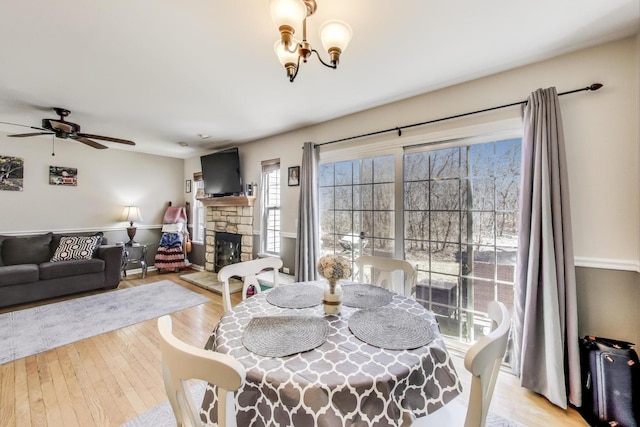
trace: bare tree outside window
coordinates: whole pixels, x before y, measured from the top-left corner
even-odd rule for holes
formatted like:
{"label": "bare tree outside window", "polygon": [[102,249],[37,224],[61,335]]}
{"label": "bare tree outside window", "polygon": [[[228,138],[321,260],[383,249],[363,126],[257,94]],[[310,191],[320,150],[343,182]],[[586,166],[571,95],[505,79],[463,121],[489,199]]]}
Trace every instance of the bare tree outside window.
{"label": "bare tree outside window", "polygon": [[[512,307],[517,245],[517,229],[521,144],[520,138],[449,148],[415,149],[403,155],[402,212],[395,212],[395,155],[320,164],[321,248],[323,253],[339,253],[353,260],[361,254],[394,257],[395,253],[404,252],[404,258],[415,266],[418,272],[414,297],[423,305],[437,314],[442,333],[470,343],[488,331],[486,311],[489,301],[497,299]],[[403,220],[403,235],[395,236],[395,223]]]}

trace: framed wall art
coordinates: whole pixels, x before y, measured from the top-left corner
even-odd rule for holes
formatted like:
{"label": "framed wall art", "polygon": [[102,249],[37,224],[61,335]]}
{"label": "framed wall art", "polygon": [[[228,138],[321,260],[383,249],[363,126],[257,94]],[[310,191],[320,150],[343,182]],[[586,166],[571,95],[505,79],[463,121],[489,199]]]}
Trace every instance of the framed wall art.
{"label": "framed wall art", "polygon": [[299,186],[299,182],[300,166],[294,166],[288,168],[288,186]]}
{"label": "framed wall art", "polygon": [[23,189],[24,159],[16,157],[0,155],[0,190],[7,191],[22,191]]}
{"label": "framed wall art", "polygon": [[190,180],[186,180],[185,183],[185,192],[187,193],[191,193],[192,189],[192,181]]}
{"label": "framed wall art", "polygon": [[49,185],[70,186],[77,186],[77,174],[78,172],[76,168],[55,166],[49,166]]}

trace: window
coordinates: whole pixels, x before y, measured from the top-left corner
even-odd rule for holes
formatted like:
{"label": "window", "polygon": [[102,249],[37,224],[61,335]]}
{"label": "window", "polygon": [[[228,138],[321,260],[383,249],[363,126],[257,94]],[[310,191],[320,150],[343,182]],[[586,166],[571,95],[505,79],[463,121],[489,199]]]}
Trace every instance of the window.
{"label": "window", "polygon": [[279,159],[276,159],[262,162],[262,177],[261,194],[262,206],[260,242],[261,252],[276,255],[280,255],[280,232],[281,228],[280,217],[280,190],[281,186],[280,177],[280,163]]}
{"label": "window", "polygon": [[521,142],[519,138],[458,147],[407,152],[404,156],[404,258],[417,266],[416,299],[440,316],[439,323],[443,333],[465,342],[473,342],[477,333],[483,335],[488,325],[485,315],[489,301],[500,300],[512,308],[517,246],[517,227]]}
{"label": "window", "polygon": [[206,215],[205,205],[196,198],[204,196],[204,183],[201,173],[195,173],[193,177],[194,187],[192,193],[193,201],[192,199],[193,207],[192,234],[191,238],[193,242],[203,243],[205,237]]}
{"label": "window", "polygon": [[[517,228],[521,140],[517,138],[486,142],[486,138],[480,142],[473,140],[459,140],[454,143],[408,147],[401,153],[363,159],[320,164],[319,174],[321,241],[321,251],[343,254],[353,261],[360,253],[391,257],[403,257],[417,268],[415,299],[437,315],[442,333],[463,342],[472,342],[488,331],[487,302],[497,299],[512,307],[517,247]],[[397,194],[401,194],[402,200],[396,203]],[[403,170],[395,174],[395,165]]]}
{"label": "window", "polygon": [[323,253],[338,253],[348,258],[353,262],[361,254],[369,254],[381,256],[394,257],[395,219],[394,205],[395,201],[394,183],[395,179],[395,160],[393,154],[378,157],[324,164],[320,165],[319,172],[321,249]]}

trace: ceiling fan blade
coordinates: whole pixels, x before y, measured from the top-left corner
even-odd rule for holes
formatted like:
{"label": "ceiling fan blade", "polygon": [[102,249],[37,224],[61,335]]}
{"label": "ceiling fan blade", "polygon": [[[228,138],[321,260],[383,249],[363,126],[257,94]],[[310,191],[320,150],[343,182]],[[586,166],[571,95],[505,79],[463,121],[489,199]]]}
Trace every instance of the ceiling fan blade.
{"label": "ceiling fan blade", "polygon": [[91,140],[83,136],[71,136],[70,138],[83,143],[97,149],[107,149],[108,147],[106,146]]}
{"label": "ceiling fan blade", "polygon": [[116,138],[84,133],[78,133],[77,135],[81,137],[83,137],[97,139],[113,142],[125,144],[130,145],[136,145],[135,142],[127,140]]}
{"label": "ceiling fan blade", "polygon": [[28,137],[42,135],[49,135],[53,133],[51,132],[35,132],[37,133],[32,133],[20,134],[6,135],[9,137]]}
{"label": "ceiling fan blade", "polygon": [[0,121],[0,124],[4,124],[16,126],[25,127],[36,130],[46,131],[48,129],[46,129],[39,127],[32,126],[19,124],[7,122]]}

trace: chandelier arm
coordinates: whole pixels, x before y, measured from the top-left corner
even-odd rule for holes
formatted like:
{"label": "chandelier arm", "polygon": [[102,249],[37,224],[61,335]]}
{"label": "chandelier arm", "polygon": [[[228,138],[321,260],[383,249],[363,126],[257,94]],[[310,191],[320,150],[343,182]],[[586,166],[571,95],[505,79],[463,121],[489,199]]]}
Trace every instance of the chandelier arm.
{"label": "chandelier arm", "polygon": [[297,62],[296,69],[295,73],[291,76],[290,77],[290,82],[293,82],[297,75],[299,71],[300,67],[300,56],[298,56]]}
{"label": "chandelier arm", "polygon": [[330,64],[323,61],[318,51],[314,49],[312,49],[312,52],[315,53],[319,61],[325,66],[329,68],[336,69],[337,69],[337,65],[336,63]]}

